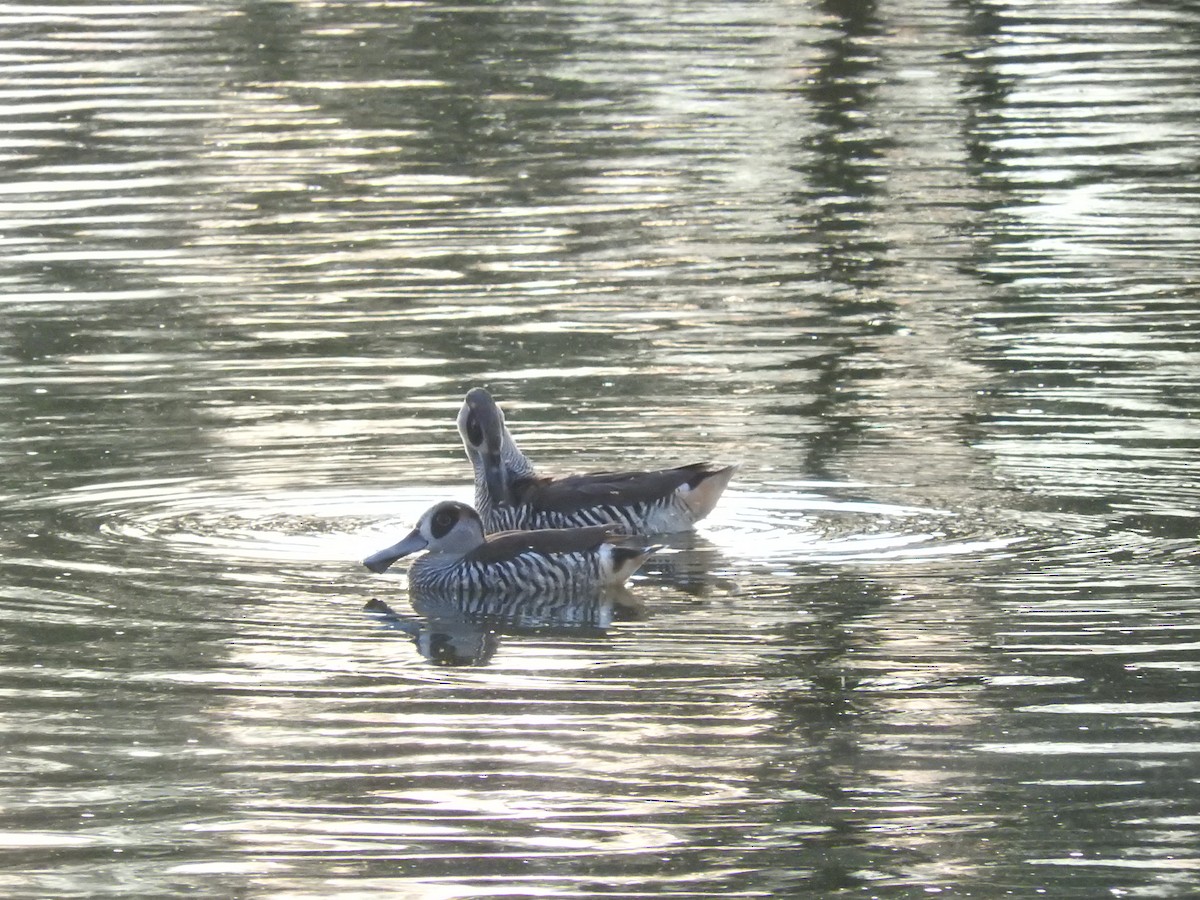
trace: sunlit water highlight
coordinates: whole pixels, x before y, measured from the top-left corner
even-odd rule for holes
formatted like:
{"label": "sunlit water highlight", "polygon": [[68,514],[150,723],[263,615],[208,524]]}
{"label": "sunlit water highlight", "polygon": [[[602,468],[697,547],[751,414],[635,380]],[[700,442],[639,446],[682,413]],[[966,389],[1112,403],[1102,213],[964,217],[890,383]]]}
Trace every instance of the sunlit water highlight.
{"label": "sunlit water highlight", "polygon": [[[0,9],[0,410],[7,440],[0,452],[0,835],[4,897],[686,896],[1181,898],[1197,894],[1198,720],[1196,325],[1200,21],[1187,3],[722,3],[451,6],[299,2],[10,5]],[[550,471],[649,466],[707,458],[740,463],[738,479],[695,535],[674,536],[620,597],[589,605],[552,599],[512,617],[470,616],[411,597],[403,570],[376,578],[358,563],[438,500],[472,494],[453,419],[464,390],[491,387],[525,450]]]}

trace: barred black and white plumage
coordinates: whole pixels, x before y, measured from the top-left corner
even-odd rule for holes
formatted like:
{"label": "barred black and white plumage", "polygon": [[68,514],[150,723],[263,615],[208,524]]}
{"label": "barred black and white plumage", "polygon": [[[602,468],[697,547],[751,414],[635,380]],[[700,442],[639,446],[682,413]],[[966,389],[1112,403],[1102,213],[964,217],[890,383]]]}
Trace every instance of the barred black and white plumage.
{"label": "barred black and white plumage", "polygon": [[658,547],[618,535],[608,526],[504,532],[485,536],[482,520],[473,507],[448,500],[427,510],[411,533],[396,544],[368,557],[363,563],[374,572],[383,572],[403,556],[426,549],[410,568],[409,581],[414,590],[460,599],[482,596],[520,598],[547,594],[584,593],[622,585]]}
{"label": "barred black and white plumage", "polygon": [[737,467],[699,463],[654,471],[602,472],[556,477],[540,476],[512,438],[500,408],[483,388],[473,388],[466,396],[458,417],[458,428],[474,471],[476,505],[487,530],[561,528],[604,524],[627,534],[653,534],[686,531],[712,510]]}
{"label": "barred black and white plumage", "polygon": [[[567,512],[555,510],[540,509],[528,504],[515,505],[486,503],[487,513],[480,513],[491,530],[498,531],[586,527],[604,524],[623,534],[637,534],[647,522],[682,514],[681,510],[671,509],[673,498],[667,497],[656,503],[643,502],[625,505],[599,504]],[[655,533],[660,533],[671,529],[654,529]]]}

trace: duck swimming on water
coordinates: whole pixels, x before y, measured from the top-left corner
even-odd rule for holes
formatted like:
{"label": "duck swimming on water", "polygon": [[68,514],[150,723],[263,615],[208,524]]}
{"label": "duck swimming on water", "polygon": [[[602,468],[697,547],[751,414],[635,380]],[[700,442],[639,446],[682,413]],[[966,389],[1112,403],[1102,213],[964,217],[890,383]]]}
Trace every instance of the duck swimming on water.
{"label": "duck swimming on water", "polygon": [[620,587],[660,546],[618,535],[606,526],[497,533],[485,536],[483,523],[475,509],[458,501],[443,501],[424,512],[413,531],[396,544],[365,558],[364,565],[373,572],[382,573],[403,556],[423,550],[428,551],[414,561],[408,573],[411,590],[455,597],[495,596],[532,596],[549,592],[588,592]]}
{"label": "duck swimming on water", "polygon": [[503,413],[486,390],[477,387],[468,391],[458,417],[458,428],[474,471],[476,507],[487,530],[564,528],[605,525],[628,534],[653,534],[686,531],[711,512],[737,467],[699,463],[652,471],[602,472],[554,477],[538,475],[529,459],[520,451],[506,425]]}

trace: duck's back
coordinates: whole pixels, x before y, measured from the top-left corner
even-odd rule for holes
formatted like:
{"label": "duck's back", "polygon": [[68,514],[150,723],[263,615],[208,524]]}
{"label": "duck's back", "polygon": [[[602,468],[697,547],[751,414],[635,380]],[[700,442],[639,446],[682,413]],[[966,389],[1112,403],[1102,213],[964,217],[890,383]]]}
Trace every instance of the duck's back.
{"label": "duck's back", "polygon": [[512,503],[489,504],[485,520],[488,530],[521,528],[546,529],[606,525],[627,534],[667,533],[686,530],[710,512],[733,473],[734,467],[720,467],[699,463],[674,468],[642,472],[603,472],[557,477],[533,477],[516,480],[512,485]]}
{"label": "duck's back", "polygon": [[429,554],[417,560],[410,571],[410,582],[415,588],[460,597],[486,595],[518,598],[543,596],[552,593],[577,593],[594,591],[621,585],[654,549],[641,544],[628,547],[614,545],[612,529],[602,526],[561,530],[511,531],[490,535],[483,544],[460,557],[449,559]]}

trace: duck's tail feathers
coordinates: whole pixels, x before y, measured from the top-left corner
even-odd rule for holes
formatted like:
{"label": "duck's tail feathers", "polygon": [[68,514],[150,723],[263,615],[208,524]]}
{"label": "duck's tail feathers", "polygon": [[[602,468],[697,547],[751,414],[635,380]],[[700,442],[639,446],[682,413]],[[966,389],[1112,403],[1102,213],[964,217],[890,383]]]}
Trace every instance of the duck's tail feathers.
{"label": "duck's tail feathers", "polygon": [[612,584],[622,584],[636,572],[652,554],[663,548],[662,544],[647,545],[634,539],[624,538],[621,544],[612,544],[609,557],[613,575]]}
{"label": "duck's tail feathers", "polygon": [[720,467],[707,467],[697,476],[677,489],[680,498],[692,514],[694,522],[708,515],[716,505],[736,470],[737,464]]}

